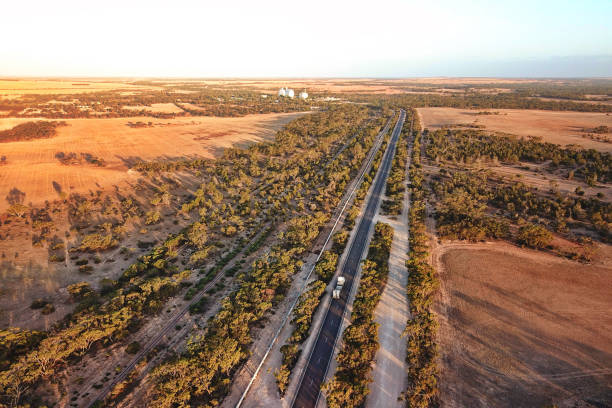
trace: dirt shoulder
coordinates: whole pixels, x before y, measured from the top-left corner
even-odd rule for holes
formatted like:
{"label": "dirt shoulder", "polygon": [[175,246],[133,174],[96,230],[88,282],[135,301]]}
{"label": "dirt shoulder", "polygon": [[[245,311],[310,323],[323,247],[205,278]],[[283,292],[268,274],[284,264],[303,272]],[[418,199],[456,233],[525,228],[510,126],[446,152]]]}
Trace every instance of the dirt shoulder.
{"label": "dirt shoulder", "polygon": [[[408,274],[406,264],[409,247],[408,213],[410,205],[409,192],[406,188],[402,213],[396,217],[379,215],[375,221],[379,221],[389,224],[394,230],[393,240],[389,260],[389,275],[379,303],[375,310],[375,321],[379,324],[378,337],[380,347],[376,355],[372,374],[373,382],[369,385],[370,393],[366,400],[366,407],[394,407],[401,408],[406,404],[398,399],[407,386],[406,355],[406,338],[402,335],[409,317],[408,300],[406,294],[406,289]],[[411,146],[408,151],[408,162],[406,168],[406,180],[408,180],[408,170],[412,150]]]}

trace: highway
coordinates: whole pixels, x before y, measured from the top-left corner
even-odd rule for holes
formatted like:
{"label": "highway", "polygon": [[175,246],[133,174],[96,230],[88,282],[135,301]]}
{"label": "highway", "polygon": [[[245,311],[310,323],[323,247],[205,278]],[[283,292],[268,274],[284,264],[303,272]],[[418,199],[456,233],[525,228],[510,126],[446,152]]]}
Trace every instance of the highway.
{"label": "highway", "polygon": [[335,344],[339,334],[350,293],[364,253],[369,234],[371,233],[373,220],[380,206],[380,202],[395,151],[395,147],[405,119],[405,111],[401,110],[388,147],[384,155],[372,188],[363,217],[360,221],[356,231],[356,235],[351,244],[341,274],[347,279],[339,299],[332,299],[330,303],[323,322],[318,332],[317,337],[300,381],[292,406],[296,408],[314,408],[319,398],[321,385],[325,378],[333,355]]}
{"label": "highway", "polygon": [[[322,255],[345,211],[351,199],[359,187],[365,175],[370,169],[375,157],[381,146],[384,138],[388,131],[392,122],[392,115],[387,121],[384,127],[378,134],[359,171],[359,175],[353,180],[347,189],[346,193],[339,204],[333,217],[335,221],[331,227],[325,227],[320,233],[313,247],[312,251],[317,252],[317,246],[316,242],[325,237],[324,243],[318,249],[319,253],[316,259],[312,264],[299,292],[299,295],[303,293],[308,285],[308,281],[317,263]],[[250,379],[238,402],[235,407],[240,408],[245,401],[248,394],[274,345],[277,341],[282,330],[292,316],[293,311],[299,300],[299,296],[296,296],[291,306],[287,312],[281,324],[272,340],[268,346],[266,352],[255,370],[251,375]],[[328,164],[333,161],[332,159]]]}

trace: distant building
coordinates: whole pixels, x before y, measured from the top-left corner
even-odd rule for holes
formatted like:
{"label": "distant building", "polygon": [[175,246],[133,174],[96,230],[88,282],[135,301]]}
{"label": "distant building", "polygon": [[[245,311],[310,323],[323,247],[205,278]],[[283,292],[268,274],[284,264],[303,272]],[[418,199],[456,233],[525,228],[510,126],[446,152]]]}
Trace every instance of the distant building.
{"label": "distant building", "polygon": [[278,96],[282,97],[286,96],[286,93],[285,88],[281,88],[278,92]]}
{"label": "distant building", "polygon": [[261,97],[264,98],[268,98],[268,95],[266,94],[262,94]]}
{"label": "distant building", "polygon": [[299,93],[299,97],[300,99],[304,99],[304,100],[308,98],[308,93],[305,91],[303,91]]}

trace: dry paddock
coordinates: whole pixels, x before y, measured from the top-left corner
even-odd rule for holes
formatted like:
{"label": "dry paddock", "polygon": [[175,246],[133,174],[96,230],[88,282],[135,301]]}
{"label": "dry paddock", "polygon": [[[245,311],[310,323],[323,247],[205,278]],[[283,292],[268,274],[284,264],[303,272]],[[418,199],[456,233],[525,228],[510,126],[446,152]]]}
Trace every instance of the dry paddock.
{"label": "dry paddock", "polygon": [[[612,115],[605,113],[581,112],[566,112],[535,110],[503,109],[483,109],[473,110],[450,108],[418,108],[425,128],[435,129],[444,126],[449,126],[461,124],[468,124],[483,125],[485,130],[511,134],[525,137],[530,136],[542,137],[545,142],[555,143],[560,145],[577,144],[587,148],[591,148],[607,152],[612,152],[612,144],[598,141],[583,137],[585,128],[590,129],[603,125],[612,127]],[[482,111],[495,112],[499,114],[483,115],[477,113]],[[612,138],[611,134],[606,135]]]}
{"label": "dry paddock", "polygon": [[519,249],[505,244],[451,245],[438,252],[439,269],[442,280],[441,296],[436,309],[440,313],[441,399],[443,407],[543,407],[553,403],[560,407],[607,407],[612,405],[612,278],[609,247],[600,247],[600,258],[592,265],[584,265],[534,251]]}
{"label": "dry paddock", "polygon": [[[68,126],[59,127],[57,137],[20,142],[0,143],[0,151],[8,163],[0,166],[0,212],[5,211],[9,204],[4,198],[15,188],[25,193],[25,203],[41,204],[46,200],[52,201],[59,198],[61,193],[87,193],[91,191],[104,190],[135,179],[137,175],[129,171],[130,166],[141,160],[170,160],[190,158],[214,158],[227,147],[244,145],[273,139],[277,131],[303,113],[289,114],[273,114],[251,115],[239,118],[189,117],[173,119],[159,119],[144,117],[109,119],[66,119]],[[82,154],[87,153],[106,161],[106,166],[100,167],[84,162],[79,165],[64,165],[55,157],[58,152]],[[0,129],[8,128],[33,119],[0,119]],[[145,127],[132,127],[127,124],[141,121],[152,125]]]}

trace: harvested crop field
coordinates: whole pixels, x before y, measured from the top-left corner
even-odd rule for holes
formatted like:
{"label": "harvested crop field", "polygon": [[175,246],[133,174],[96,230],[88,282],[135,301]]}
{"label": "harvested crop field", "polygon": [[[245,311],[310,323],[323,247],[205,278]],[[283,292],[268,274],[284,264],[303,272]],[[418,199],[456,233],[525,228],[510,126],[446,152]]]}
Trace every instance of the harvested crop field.
{"label": "harvested crop field", "polygon": [[[612,127],[612,115],[604,113],[578,112],[568,112],[533,110],[497,109],[488,109],[472,110],[449,108],[418,108],[425,128],[436,128],[461,124],[469,124],[484,125],[484,129],[492,131],[507,133],[522,136],[535,136],[542,137],[544,141],[563,145],[572,144],[577,144],[582,146],[612,153],[612,143],[606,143],[582,137],[585,128],[590,129],[603,125]],[[482,115],[477,113],[482,111],[499,112],[499,114]]]}
{"label": "harvested crop field", "polygon": [[135,85],[125,82],[117,81],[95,80],[69,79],[24,79],[10,80],[4,79],[0,81],[0,97],[13,97],[28,94],[75,94],[87,92],[96,92],[114,90],[124,90],[128,91],[148,89],[162,89],[156,87],[139,85]]}
{"label": "harvested crop field", "polygon": [[[272,139],[281,127],[304,113],[272,114],[252,115],[236,118],[202,117],[188,117],[173,119],[157,119],[146,117],[107,119],[68,119],[64,121],[69,125],[58,128],[56,137],[29,141],[2,143],[0,147],[7,163],[0,166],[0,212],[5,211],[9,204],[4,199],[13,188],[25,193],[25,203],[39,204],[45,201],[58,199],[64,193],[68,194],[76,192],[83,193],[110,188],[120,183],[138,177],[129,170],[131,165],[142,160],[169,160],[193,157],[214,158],[226,147],[240,146]],[[0,129],[4,128],[4,120],[14,126],[34,119],[0,119]],[[58,153],[66,157],[72,153],[77,157],[64,163],[58,159]],[[104,166],[98,166],[100,160],[104,162]]]}
{"label": "harvested crop field", "polygon": [[583,265],[539,252],[524,250],[506,244],[450,245],[439,256],[442,283],[441,300],[437,306],[440,317],[441,384],[440,388],[442,407],[543,407],[553,403],[560,407],[603,407],[612,404],[612,288],[609,247],[600,247],[600,253],[593,265]]}

